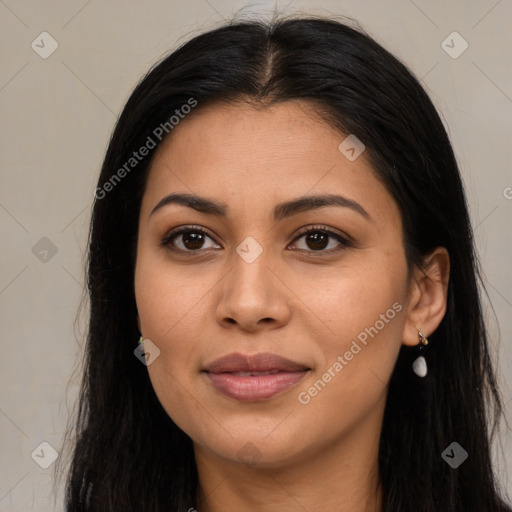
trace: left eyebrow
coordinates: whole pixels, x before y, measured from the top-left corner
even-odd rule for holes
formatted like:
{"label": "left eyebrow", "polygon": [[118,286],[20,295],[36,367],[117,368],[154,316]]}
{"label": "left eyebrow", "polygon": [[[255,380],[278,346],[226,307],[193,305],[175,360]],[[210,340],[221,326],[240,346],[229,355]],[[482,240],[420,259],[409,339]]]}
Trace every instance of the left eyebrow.
{"label": "left eyebrow", "polygon": [[327,194],[325,195],[305,196],[301,198],[278,204],[274,211],[274,219],[278,221],[304,211],[311,210],[323,207],[330,206],[345,207],[353,210],[361,215],[366,219],[373,222],[372,218],[369,214],[360,204],[353,200],[343,196]]}
{"label": "left eyebrow", "polygon": [[[274,220],[279,221],[302,212],[329,206],[333,206],[349,208],[358,213],[366,219],[373,222],[372,218],[366,210],[357,202],[344,196],[327,194],[323,195],[306,196],[278,204],[274,210]],[[213,200],[193,194],[177,193],[173,193],[161,199],[151,212],[150,216],[160,209],[171,204],[177,204],[191,208],[201,213],[222,217],[226,217],[228,209],[226,204],[217,202]]]}

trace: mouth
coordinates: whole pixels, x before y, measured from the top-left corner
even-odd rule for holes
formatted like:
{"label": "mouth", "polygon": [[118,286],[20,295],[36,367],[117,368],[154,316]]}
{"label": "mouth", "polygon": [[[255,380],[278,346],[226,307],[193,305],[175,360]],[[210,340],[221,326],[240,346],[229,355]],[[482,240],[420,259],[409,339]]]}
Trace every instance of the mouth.
{"label": "mouth", "polygon": [[217,391],[226,396],[240,401],[251,402],[269,399],[289,389],[298,383],[311,369],[304,365],[276,355],[267,353],[262,353],[254,355],[245,355],[236,353],[218,359],[211,363],[203,370],[209,381]]}

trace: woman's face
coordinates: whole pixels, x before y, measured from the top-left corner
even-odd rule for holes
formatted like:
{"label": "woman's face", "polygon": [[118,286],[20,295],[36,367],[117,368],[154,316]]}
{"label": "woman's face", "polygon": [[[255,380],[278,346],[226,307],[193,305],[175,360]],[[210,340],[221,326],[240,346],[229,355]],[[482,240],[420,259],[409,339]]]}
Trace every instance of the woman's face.
{"label": "woman's face", "polygon": [[[362,436],[373,444],[378,437],[386,396],[386,387],[400,349],[406,317],[408,284],[400,215],[396,203],[372,171],[364,153],[349,140],[339,147],[347,136],[322,122],[306,102],[285,102],[261,111],[243,103],[205,107],[181,121],[157,152],[151,166],[141,208],[135,282],[140,331],[161,352],[147,367],[156,394],[172,420],[194,440],[196,452],[230,461],[273,467],[296,462]],[[171,194],[187,195],[189,203],[169,199]]]}

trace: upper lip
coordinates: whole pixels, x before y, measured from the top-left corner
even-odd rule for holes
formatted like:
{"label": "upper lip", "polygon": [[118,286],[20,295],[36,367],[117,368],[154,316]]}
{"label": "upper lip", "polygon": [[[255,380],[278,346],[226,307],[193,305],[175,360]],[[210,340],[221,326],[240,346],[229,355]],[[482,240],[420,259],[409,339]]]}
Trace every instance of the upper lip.
{"label": "upper lip", "polygon": [[204,368],[206,372],[213,373],[228,373],[248,371],[255,372],[275,371],[275,370],[288,372],[310,370],[307,366],[301,364],[271,353],[260,353],[252,355],[233,353],[217,359]]}

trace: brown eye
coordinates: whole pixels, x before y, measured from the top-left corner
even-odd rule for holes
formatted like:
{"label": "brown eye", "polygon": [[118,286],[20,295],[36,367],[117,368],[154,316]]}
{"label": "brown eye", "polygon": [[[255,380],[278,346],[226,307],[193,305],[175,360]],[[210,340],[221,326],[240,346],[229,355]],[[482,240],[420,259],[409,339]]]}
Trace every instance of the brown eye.
{"label": "brown eye", "polygon": [[[190,228],[185,228],[175,231],[164,237],[161,243],[161,245],[175,251],[190,252],[195,252],[203,249],[220,248],[220,246],[216,245],[211,237],[203,230],[199,228]],[[204,244],[209,240],[213,243],[208,246]]]}
{"label": "brown eye", "polygon": [[204,243],[205,234],[194,232],[188,232],[181,235],[181,239],[183,244],[187,249],[191,250],[200,249]]}
{"label": "brown eye", "polygon": [[329,236],[324,233],[318,232],[313,232],[315,233],[310,233],[306,235],[306,244],[312,249],[317,250],[324,249],[328,244],[329,240]]}
{"label": "brown eye", "polygon": [[[338,233],[326,228],[313,227],[305,230],[295,240],[294,244],[299,245],[298,249],[304,251],[309,252],[330,253],[339,251],[346,247],[352,247],[352,243],[347,239]],[[297,243],[302,239],[304,239],[301,245]]]}

